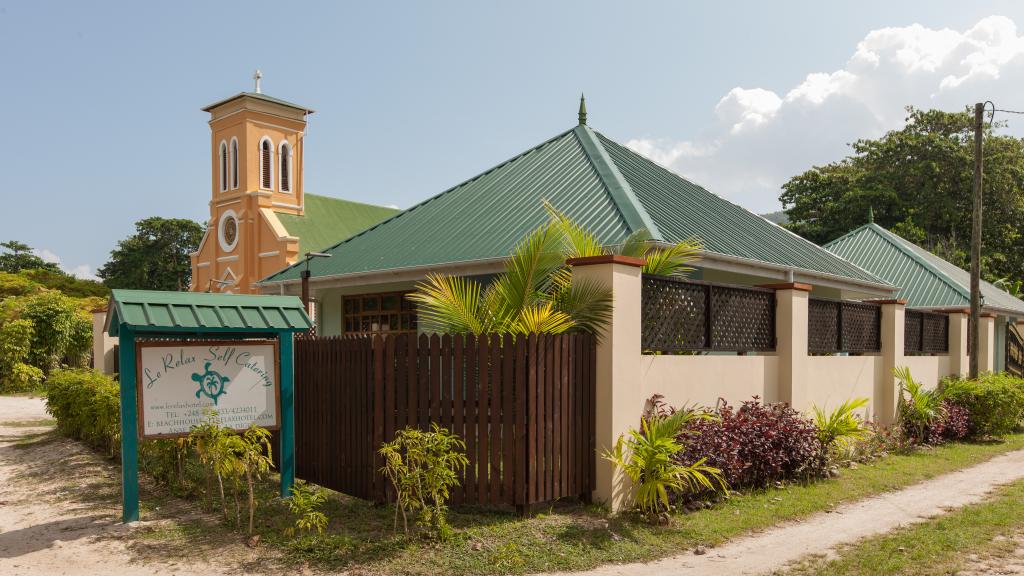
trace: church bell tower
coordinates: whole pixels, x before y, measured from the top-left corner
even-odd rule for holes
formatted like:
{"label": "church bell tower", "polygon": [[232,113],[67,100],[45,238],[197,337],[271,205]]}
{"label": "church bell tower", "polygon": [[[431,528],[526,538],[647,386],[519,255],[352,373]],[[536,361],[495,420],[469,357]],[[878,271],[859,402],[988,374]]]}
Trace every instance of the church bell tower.
{"label": "church bell tower", "polygon": [[203,108],[210,115],[211,145],[211,182],[210,219],[199,250],[192,256],[192,291],[243,293],[259,293],[255,283],[270,274],[296,261],[298,257],[298,239],[288,235],[276,214],[304,215],[303,174],[303,147],[306,118],[313,110],[265,95],[262,90],[262,74],[256,70],[253,92],[243,92]]}

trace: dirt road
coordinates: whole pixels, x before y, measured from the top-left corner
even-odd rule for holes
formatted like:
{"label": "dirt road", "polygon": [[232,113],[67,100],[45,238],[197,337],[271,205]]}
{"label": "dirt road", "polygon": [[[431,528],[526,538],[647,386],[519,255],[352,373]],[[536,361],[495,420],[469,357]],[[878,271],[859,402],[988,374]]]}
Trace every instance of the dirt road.
{"label": "dirt road", "polygon": [[223,574],[295,574],[268,559],[264,550],[250,550],[240,543],[197,550],[181,550],[168,545],[167,533],[174,530],[173,516],[197,514],[171,498],[167,505],[175,509],[144,509],[144,521],[128,527],[120,522],[119,469],[82,445],[57,436],[40,398],[0,397],[0,574],[7,576],[167,575],[190,576],[213,576]]}

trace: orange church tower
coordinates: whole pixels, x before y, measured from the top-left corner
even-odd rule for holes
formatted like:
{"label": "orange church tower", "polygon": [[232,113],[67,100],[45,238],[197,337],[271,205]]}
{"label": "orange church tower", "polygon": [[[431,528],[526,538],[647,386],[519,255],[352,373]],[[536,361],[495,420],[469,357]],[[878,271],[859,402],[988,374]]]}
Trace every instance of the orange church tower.
{"label": "orange church tower", "polygon": [[254,92],[244,92],[205,107],[203,111],[210,112],[212,179],[211,219],[199,249],[192,257],[193,275],[192,290],[240,293],[257,293],[255,283],[262,278],[296,261],[299,256],[299,238],[290,236],[278,217],[279,213],[300,215],[304,214],[303,168],[303,138],[307,116],[313,110],[261,94],[260,82],[261,74],[256,71]]}

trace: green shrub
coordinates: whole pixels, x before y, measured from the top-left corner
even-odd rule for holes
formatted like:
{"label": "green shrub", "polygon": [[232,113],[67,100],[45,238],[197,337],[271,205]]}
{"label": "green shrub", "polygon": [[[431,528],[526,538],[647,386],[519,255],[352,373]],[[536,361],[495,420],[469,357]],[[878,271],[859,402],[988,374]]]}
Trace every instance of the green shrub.
{"label": "green shrub", "polygon": [[41,369],[27,364],[20,363],[14,365],[10,373],[2,380],[0,380],[0,393],[36,392],[42,390],[44,375]]}
{"label": "green shrub", "polygon": [[941,394],[936,390],[928,390],[924,388],[922,383],[918,382],[912,377],[909,367],[904,366],[894,368],[893,373],[900,383],[897,411],[897,418],[899,426],[908,439],[914,443],[924,443],[927,439],[927,431],[944,417]]}
{"label": "green shrub", "polygon": [[34,331],[33,323],[28,320],[14,320],[0,325],[0,393],[23,392],[38,389],[42,380],[42,374],[40,370],[24,363],[29,353]]}
{"label": "green shrub", "polygon": [[294,526],[287,527],[285,531],[287,535],[292,536],[297,533],[310,533],[315,531],[317,535],[322,535],[328,523],[328,518],[320,509],[326,501],[327,496],[324,490],[300,481],[290,488],[292,497],[287,500],[288,507],[295,518]]}
{"label": "green shrub", "polygon": [[63,363],[73,367],[83,366],[92,344],[92,321],[86,312],[81,309],[80,300],[68,297],[58,292],[50,290],[24,297],[15,297],[4,299],[0,312],[1,320],[30,320],[35,328],[32,335],[30,348],[25,362],[42,369],[44,373],[48,373]]}
{"label": "green shrub", "polygon": [[1024,413],[1024,380],[1004,374],[984,374],[976,380],[960,379],[948,379],[943,382],[942,391],[944,397],[954,404],[963,407],[968,411],[971,434],[983,436],[1001,436],[1010,433],[1018,426]]}
{"label": "green shrub", "polygon": [[119,400],[119,385],[109,377],[91,369],[66,369],[53,371],[47,379],[47,411],[56,419],[58,429],[65,435],[82,441],[98,449],[106,450],[112,457],[118,453],[120,439]]}
{"label": "green shrub", "polygon": [[468,460],[464,453],[465,444],[459,437],[432,423],[432,430],[428,432],[408,428],[398,431],[393,441],[384,443],[379,452],[386,462],[383,471],[391,482],[397,497],[394,526],[397,530],[397,516],[401,512],[404,528],[408,533],[407,512],[418,513],[417,524],[428,531],[429,535],[443,541],[451,537],[452,531],[446,520],[449,490],[459,484],[459,472],[465,470]]}

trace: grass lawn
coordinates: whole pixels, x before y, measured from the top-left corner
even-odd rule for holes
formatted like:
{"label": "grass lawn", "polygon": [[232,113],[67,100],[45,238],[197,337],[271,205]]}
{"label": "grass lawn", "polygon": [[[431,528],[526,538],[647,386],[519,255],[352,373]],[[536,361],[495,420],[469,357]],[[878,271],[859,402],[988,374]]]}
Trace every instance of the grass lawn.
{"label": "grass lawn", "polygon": [[[841,503],[900,488],[986,460],[1001,453],[1024,448],[1024,433],[996,443],[961,443],[890,456],[856,468],[843,469],[841,477],[805,485],[792,485],[739,495],[710,509],[675,516],[667,526],[652,526],[630,515],[608,516],[600,506],[557,505],[526,520],[509,513],[483,510],[453,512],[449,520],[458,532],[453,540],[439,545],[392,533],[392,511],[332,492],[324,511],[331,520],[325,536],[290,539],[283,533],[292,520],[283,502],[273,498],[272,486],[267,483],[257,518],[257,531],[267,545],[282,549],[288,559],[327,569],[358,568],[358,573],[419,574],[497,574],[586,569],[605,563],[649,560],[684,552],[700,544],[713,546],[742,533],[825,510]],[[194,539],[211,537],[208,529],[171,531],[185,553]]]}
{"label": "grass lawn", "polygon": [[1000,488],[988,501],[959,509],[949,514],[882,535],[865,539],[858,543],[841,549],[837,557],[831,560],[816,558],[807,560],[782,573],[788,576],[893,575],[920,576],[954,574],[971,564],[971,557],[1004,557],[1021,544],[1012,537],[1024,530],[1024,480]]}

